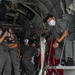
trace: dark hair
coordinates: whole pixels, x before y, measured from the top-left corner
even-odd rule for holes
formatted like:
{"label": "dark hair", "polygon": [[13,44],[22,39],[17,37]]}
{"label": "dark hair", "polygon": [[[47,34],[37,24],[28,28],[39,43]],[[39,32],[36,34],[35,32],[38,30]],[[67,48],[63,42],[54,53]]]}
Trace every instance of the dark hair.
{"label": "dark hair", "polygon": [[43,22],[47,22],[47,20],[49,17],[53,18],[53,15],[51,14],[47,14],[47,15],[43,20]]}

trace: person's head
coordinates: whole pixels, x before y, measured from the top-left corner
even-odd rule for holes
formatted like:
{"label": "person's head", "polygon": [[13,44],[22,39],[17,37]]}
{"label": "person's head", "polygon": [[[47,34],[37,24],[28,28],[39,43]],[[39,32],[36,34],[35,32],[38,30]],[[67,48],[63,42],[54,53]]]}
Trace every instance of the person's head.
{"label": "person's head", "polygon": [[48,15],[44,18],[44,22],[48,23],[50,26],[55,26],[56,22],[55,17],[51,14],[46,14]]}
{"label": "person's head", "polygon": [[35,47],[36,45],[35,41],[34,40],[30,40],[29,42],[31,46]]}
{"label": "person's head", "polygon": [[15,36],[14,33],[14,32],[11,27],[8,29],[9,34],[8,32],[8,37],[11,37],[13,40]]}
{"label": "person's head", "polygon": [[24,45],[29,45],[29,39],[25,38],[24,41]]}
{"label": "person's head", "polygon": [[10,29],[9,27],[9,33],[12,33],[13,32],[11,27]]}
{"label": "person's head", "polygon": [[32,43],[31,46],[35,47],[37,45],[34,43]]}

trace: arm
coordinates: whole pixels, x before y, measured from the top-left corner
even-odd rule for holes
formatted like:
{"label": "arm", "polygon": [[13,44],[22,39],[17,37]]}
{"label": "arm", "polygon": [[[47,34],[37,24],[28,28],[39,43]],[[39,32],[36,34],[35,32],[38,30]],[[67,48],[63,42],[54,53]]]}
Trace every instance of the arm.
{"label": "arm", "polygon": [[8,48],[14,48],[18,47],[18,44],[16,43],[15,44],[11,44],[7,45],[10,47]]}
{"label": "arm", "polygon": [[13,44],[8,44],[8,47],[12,46],[14,44],[12,43]]}
{"label": "arm", "polygon": [[53,45],[54,48],[57,48],[59,46],[59,42],[61,42],[64,38],[68,36],[69,34],[68,30],[65,30],[63,34],[58,38],[56,38],[56,40]]}
{"label": "arm", "polygon": [[13,35],[12,33],[10,38],[15,41],[14,42],[14,43],[9,44],[8,47],[10,48],[14,48],[18,47],[18,44],[17,39],[14,34]]}
{"label": "arm", "polygon": [[64,38],[68,36],[69,34],[68,30],[65,30],[63,34],[62,33],[61,37],[57,38],[56,41],[61,42]]}
{"label": "arm", "polygon": [[7,30],[6,33],[5,31],[2,37],[0,37],[0,43],[2,43],[4,39],[8,34]]}

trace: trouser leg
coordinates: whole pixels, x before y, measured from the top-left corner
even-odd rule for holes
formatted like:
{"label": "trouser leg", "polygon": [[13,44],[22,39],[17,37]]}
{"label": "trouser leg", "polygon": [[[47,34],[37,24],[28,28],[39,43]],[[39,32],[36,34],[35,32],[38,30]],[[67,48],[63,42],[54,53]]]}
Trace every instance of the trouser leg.
{"label": "trouser leg", "polygon": [[25,60],[23,59],[22,61],[27,74],[35,75],[34,74],[36,73],[34,65],[31,61],[31,58],[25,58]]}
{"label": "trouser leg", "polygon": [[62,51],[62,49],[61,48],[57,48],[55,51],[55,57],[56,59],[60,59]]}
{"label": "trouser leg", "polygon": [[4,53],[1,53],[0,56],[0,75],[2,75],[2,71],[4,66],[5,60],[6,57],[5,57]]}
{"label": "trouser leg", "polygon": [[7,58],[5,62],[5,64],[4,71],[5,75],[11,75],[11,60],[9,54],[7,52]]}
{"label": "trouser leg", "polygon": [[16,51],[11,51],[10,54],[11,60],[14,70],[14,74],[16,75],[20,75],[20,65],[19,61],[18,52]]}

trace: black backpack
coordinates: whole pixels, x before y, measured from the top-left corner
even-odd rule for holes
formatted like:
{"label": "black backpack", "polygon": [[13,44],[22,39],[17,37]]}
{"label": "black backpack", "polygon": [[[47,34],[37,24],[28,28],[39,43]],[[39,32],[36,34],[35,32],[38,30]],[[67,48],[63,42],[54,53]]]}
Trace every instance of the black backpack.
{"label": "black backpack", "polygon": [[68,57],[67,62],[66,60],[66,65],[69,66],[74,66],[74,62],[72,58]]}

